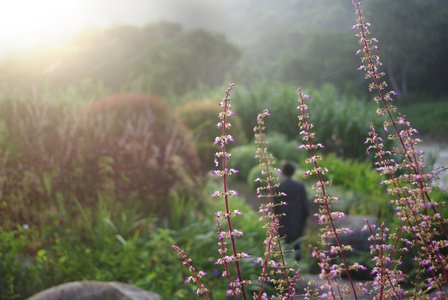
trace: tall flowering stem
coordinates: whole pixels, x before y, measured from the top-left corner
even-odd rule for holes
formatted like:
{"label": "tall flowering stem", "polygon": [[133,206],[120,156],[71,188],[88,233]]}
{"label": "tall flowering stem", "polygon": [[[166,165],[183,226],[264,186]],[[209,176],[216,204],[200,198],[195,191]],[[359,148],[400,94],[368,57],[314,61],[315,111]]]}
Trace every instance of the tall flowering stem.
{"label": "tall flowering stem", "polygon": [[[215,127],[223,129],[221,135],[215,138],[214,145],[220,144],[220,151],[216,152],[214,161],[217,167],[219,164],[219,160],[221,160],[221,169],[213,172],[215,175],[220,176],[223,180],[223,192],[217,191],[211,197],[224,197],[225,208],[225,212],[218,212],[216,215],[227,223],[228,231],[226,232],[220,230],[219,235],[231,241],[232,256],[227,256],[224,258],[227,263],[234,262],[235,264],[237,275],[237,279],[229,283],[230,287],[228,291],[227,295],[233,295],[236,299],[238,294],[242,294],[243,298],[247,300],[245,289],[245,285],[249,285],[250,281],[242,279],[242,276],[239,261],[243,258],[250,256],[246,254],[237,252],[235,239],[240,236],[244,235],[244,233],[232,228],[231,218],[241,213],[235,211],[231,212],[229,206],[229,197],[239,195],[233,190],[228,190],[227,177],[239,171],[232,169],[227,169],[226,162],[231,156],[231,154],[226,152],[226,145],[230,142],[234,141],[232,136],[225,131],[231,128],[231,123],[227,120],[234,114],[231,109],[231,106],[229,102],[231,98],[231,92],[237,84],[231,83],[225,92],[225,97],[219,104],[222,110],[218,115],[219,121]],[[226,276],[230,276],[230,275],[226,265]],[[223,262],[221,258],[216,262],[222,264]]]}
{"label": "tall flowering stem", "polygon": [[350,268],[345,258],[344,251],[348,251],[352,248],[348,245],[342,245],[339,238],[339,233],[344,232],[353,232],[348,228],[336,228],[334,221],[340,218],[347,217],[341,212],[332,212],[330,209],[330,203],[338,198],[327,196],[325,187],[331,184],[331,181],[324,181],[323,175],[329,172],[329,170],[318,165],[318,161],[322,159],[321,155],[317,155],[316,150],[324,147],[321,143],[313,144],[312,140],[316,134],[310,131],[313,127],[312,123],[308,123],[309,114],[307,113],[308,107],[305,103],[305,99],[312,98],[304,94],[299,87],[298,92],[299,96],[298,101],[300,105],[296,108],[302,113],[299,116],[300,123],[299,124],[303,138],[306,142],[298,148],[306,148],[311,153],[311,157],[306,159],[306,164],[312,164],[314,168],[306,172],[304,176],[317,175],[318,179],[317,183],[313,185],[313,189],[317,189],[317,196],[314,202],[320,205],[318,223],[324,224],[329,229],[323,228],[322,243],[327,244],[328,238],[335,237],[337,246],[331,246],[330,254],[335,255],[340,255],[343,261],[343,266],[329,265],[330,258],[325,260],[326,265],[321,265],[322,272],[321,276],[328,279],[329,287],[331,296],[335,299],[334,290],[332,284],[328,278],[329,274],[324,270],[328,267],[331,271],[331,277],[335,278],[340,275],[341,271],[345,270],[351,285],[351,289],[355,298],[358,299],[353,281],[350,272]]}
{"label": "tall flowering stem", "polygon": [[[389,245],[386,242],[388,235],[389,229],[385,228],[384,223],[377,229],[375,224],[369,224],[368,220],[366,220],[367,226],[366,224],[363,230],[369,229],[370,233],[369,239],[373,244],[371,247],[371,253],[376,253],[377,254],[374,258],[377,266],[373,269],[371,273],[376,275],[374,281],[372,282],[372,286],[379,290],[377,297],[377,299],[384,299],[384,297],[390,298],[393,296],[400,300],[405,293],[398,283],[405,276],[400,270],[391,270],[392,260],[388,253],[391,250]],[[374,233],[376,228],[377,233]]]}
{"label": "tall flowering stem", "polygon": [[274,188],[278,186],[278,178],[273,176],[274,172],[280,172],[274,165],[275,163],[271,154],[268,155],[266,145],[268,142],[263,139],[264,135],[264,121],[265,117],[270,116],[269,112],[266,108],[261,115],[260,113],[257,118],[257,125],[254,129],[256,144],[258,145],[255,158],[259,159],[259,166],[261,169],[261,174],[266,179],[258,178],[255,180],[266,184],[257,188],[258,198],[265,197],[269,198],[268,204],[261,204],[259,213],[264,215],[259,220],[267,223],[263,226],[267,231],[267,237],[264,242],[266,249],[264,259],[260,258],[254,262],[260,262],[262,267],[262,272],[259,279],[261,286],[258,297],[261,300],[264,281],[272,281],[268,276],[268,267],[272,268],[269,274],[279,274],[281,278],[272,280],[276,285],[280,298],[285,300],[292,299],[295,293],[294,285],[300,273],[299,268],[297,271],[290,269],[296,273],[291,280],[288,275],[289,271],[284,255],[278,232],[279,221],[274,212],[274,205],[284,205],[284,203],[274,204],[273,198],[279,196],[274,192]]}
{"label": "tall flowering stem", "polygon": [[[396,193],[399,199],[391,201],[391,204],[396,204],[396,208],[399,212],[395,215],[403,221],[403,225],[399,227],[398,234],[394,236],[395,240],[393,249],[388,248],[391,252],[389,256],[385,257],[385,250],[376,261],[380,268],[375,268],[375,271],[381,270],[385,267],[389,270],[380,273],[384,277],[389,277],[387,280],[391,283],[391,281],[398,283],[397,278],[403,278],[401,271],[396,269],[392,271],[391,267],[394,261],[393,258],[397,250],[398,244],[404,231],[409,231],[415,239],[419,239],[419,243],[426,249],[431,249],[438,243],[433,240],[432,235],[422,234],[417,231],[424,231],[431,226],[428,218],[422,218],[415,201],[410,197],[405,197],[409,187],[403,185],[400,178],[396,179],[395,172],[397,162],[392,158],[387,158],[394,154],[390,151],[384,151],[381,137],[378,136],[372,124],[370,124],[370,136],[366,141],[373,144],[367,148],[368,153],[372,149],[376,150],[375,156],[380,159],[376,164],[378,167],[377,169],[381,174],[389,176],[390,180],[379,183],[384,184],[388,183],[394,187],[388,190],[389,193]],[[430,259],[427,252],[423,252],[424,261]],[[415,241],[405,240],[407,245],[413,245]],[[438,277],[433,269],[429,269],[433,277]],[[379,284],[385,280],[376,280],[373,285]],[[421,220],[418,226],[412,226],[417,220]],[[396,295],[399,287],[392,292]],[[407,248],[400,248],[401,251],[407,251]],[[440,290],[441,288],[440,283],[436,282]],[[386,266],[384,265],[383,260],[387,260]],[[379,246],[374,244],[376,250]],[[401,264],[399,260],[396,263]]]}
{"label": "tall flowering stem", "polygon": [[[318,264],[321,269],[323,276],[327,282],[328,286],[331,286],[331,280],[330,282],[331,275],[327,273],[327,269],[326,267],[327,265],[326,260],[327,258],[324,252],[318,250],[317,247],[309,246],[312,250],[312,257],[316,257],[319,261]],[[336,299],[336,296],[332,287],[327,294],[327,296]]]}
{"label": "tall flowering stem", "polygon": [[208,291],[202,284],[200,280],[200,278],[208,274],[202,271],[196,272],[195,268],[191,265],[192,260],[189,258],[184,254],[184,250],[180,249],[177,245],[172,245],[173,249],[175,249],[182,258],[183,260],[183,265],[188,267],[189,271],[194,275],[188,277],[188,278],[185,282],[185,283],[189,283],[191,281],[196,282],[199,287],[196,292],[196,296],[203,295],[208,300],[210,299],[207,295]]}
{"label": "tall flowering stem", "polygon": [[[374,38],[368,38],[370,24],[365,22],[363,12],[358,1],[353,0],[357,14],[357,24],[351,28],[361,30],[356,35],[359,39],[359,43],[362,48],[356,54],[364,53],[361,59],[364,64],[357,69],[366,71],[366,79],[372,80],[369,86],[369,91],[376,91],[378,95],[373,98],[380,106],[377,110],[377,115],[386,115],[388,120],[384,122],[384,128],[387,133],[392,126],[394,134],[389,134],[389,139],[397,142],[400,147],[394,147],[393,151],[389,152],[382,151],[382,146],[372,126],[368,140],[377,152],[376,157],[380,159],[377,164],[381,173],[390,177],[381,183],[390,186],[387,192],[398,196],[397,200],[392,201],[398,211],[397,216],[404,222],[399,231],[398,240],[404,232],[411,234],[411,239],[404,239],[407,245],[422,250],[422,255],[416,259],[419,264],[419,269],[426,269],[432,276],[428,281],[428,287],[437,287],[443,293],[441,287],[443,283],[448,284],[448,276],[446,259],[441,250],[448,246],[448,231],[442,217],[437,211],[441,204],[431,200],[429,194],[436,188],[442,188],[438,186],[430,186],[429,182],[434,178],[435,173],[424,173],[425,166],[422,153],[414,148],[422,140],[413,138],[416,132],[402,114],[395,120],[393,116],[396,108],[389,103],[393,101],[394,91],[385,92],[386,82],[380,83],[380,78],[386,74],[378,70],[381,65],[379,56],[372,53],[379,48],[375,45],[378,41]],[[385,154],[402,156],[405,158],[400,162],[396,162],[392,159],[387,158]],[[435,227],[439,225],[446,240],[440,240],[441,233]],[[396,249],[397,242],[390,257],[390,264]],[[404,174],[396,176],[398,170]]]}
{"label": "tall flowering stem", "polygon": [[219,239],[218,245],[220,248],[218,249],[218,253],[220,253],[222,257],[222,259],[218,259],[218,261],[214,264],[220,264],[224,265],[225,270],[223,272],[222,277],[227,277],[227,278],[229,282],[229,289],[227,293],[229,295],[231,294],[236,296],[234,297],[238,300],[237,293],[233,284],[232,281],[229,270],[229,262],[231,262],[232,258],[225,255],[228,253],[228,249],[226,248],[227,244],[224,239],[223,235],[225,234],[221,229],[221,225],[218,218],[216,221],[218,229],[218,241]]}

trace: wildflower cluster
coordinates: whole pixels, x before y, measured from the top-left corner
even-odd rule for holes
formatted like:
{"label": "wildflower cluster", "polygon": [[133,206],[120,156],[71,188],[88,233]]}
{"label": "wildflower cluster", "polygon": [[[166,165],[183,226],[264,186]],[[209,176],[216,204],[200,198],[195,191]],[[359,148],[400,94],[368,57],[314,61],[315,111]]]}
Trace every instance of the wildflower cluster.
{"label": "wildflower cluster", "polygon": [[[241,295],[243,299],[247,299],[246,286],[251,284],[251,280],[243,280],[240,265],[240,261],[252,256],[244,252],[238,252],[236,246],[236,239],[244,236],[244,232],[234,229],[230,219],[244,214],[237,210],[229,210],[229,197],[239,195],[236,191],[227,189],[227,177],[239,171],[226,168],[226,161],[231,158],[231,154],[226,151],[226,145],[234,139],[226,131],[232,127],[229,118],[235,114],[231,111],[230,98],[230,93],[236,84],[230,84],[225,97],[219,105],[222,109],[218,116],[220,120],[216,127],[222,130],[221,135],[215,138],[215,144],[220,144],[220,151],[216,152],[214,160],[217,167],[221,163],[221,169],[212,171],[214,175],[221,177],[223,182],[223,191],[216,191],[210,196],[216,198],[223,198],[226,210],[215,212],[216,219],[219,257],[214,264],[223,266],[222,277],[227,278],[229,288],[225,296],[232,296],[238,299]],[[266,182],[266,186],[258,189],[259,197],[269,197],[269,203],[260,205],[260,220],[265,222],[264,227],[267,231],[267,237],[264,242],[266,249],[264,258],[259,257],[253,262],[261,265],[262,270],[259,279],[260,285],[259,292],[254,294],[254,299],[269,299],[263,287],[265,282],[275,283],[278,293],[278,299],[288,300],[293,298],[295,294],[295,286],[299,277],[300,271],[288,267],[284,255],[277,229],[279,225],[278,217],[274,213],[274,205],[273,198],[278,195],[274,193],[275,183],[278,179],[273,177],[273,172],[280,171],[273,166],[274,162],[272,156],[266,154],[265,140],[263,141],[264,118],[270,113],[266,109],[258,118],[258,126],[254,128],[256,132],[255,136],[259,147],[254,157],[259,158],[263,174],[268,179],[260,180]],[[188,266],[193,276],[190,276],[186,283],[191,281],[199,285],[198,294],[203,294],[207,297],[207,290],[199,280],[205,273],[201,272],[197,273],[190,263],[191,262],[177,246],[173,246],[184,259],[184,265]],[[236,274],[232,274],[230,264],[234,264]],[[293,276],[289,278],[289,272],[293,272]],[[267,195],[262,193],[262,191],[268,191]]]}
{"label": "wildflower cluster", "polygon": [[183,265],[188,267],[189,270],[192,274],[192,276],[189,276],[185,282],[185,283],[189,283],[191,281],[197,284],[199,287],[196,292],[196,296],[203,295],[204,295],[206,299],[209,299],[207,295],[208,291],[202,284],[200,280],[203,276],[207,275],[208,274],[202,271],[196,272],[195,268],[191,265],[192,260],[185,255],[183,250],[181,250],[178,246],[174,245],[173,244],[173,249],[177,251],[179,256],[181,256],[183,261]]}
{"label": "wildflower cluster", "polygon": [[[230,100],[232,91],[236,85],[232,83],[225,92],[225,97],[219,104],[222,110],[218,115],[219,121],[215,128],[222,129],[221,135],[215,138],[214,145],[220,145],[220,151],[215,152],[214,161],[217,167],[221,161],[221,169],[215,170],[212,173],[217,176],[221,177],[223,181],[223,191],[215,191],[210,197],[224,198],[225,210],[215,213],[218,231],[217,235],[218,239],[218,252],[220,256],[214,264],[224,266],[224,270],[221,276],[227,278],[229,282],[229,288],[226,295],[233,296],[238,299],[238,295],[242,295],[244,299],[247,299],[245,287],[252,282],[248,280],[243,280],[240,265],[240,260],[252,257],[244,252],[238,253],[235,240],[240,237],[244,236],[243,232],[233,228],[231,218],[244,214],[237,210],[230,211],[229,204],[229,197],[239,195],[235,190],[228,190],[227,177],[239,171],[232,169],[227,169],[226,162],[231,157],[230,153],[226,152],[226,145],[230,142],[234,141],[232,136],[225,131],[231,128],[231,123],[227,120],[234,114],[231,109]],[[236,275],[230,273],[229,263],[235,263]],[[199,280],[194,276],[192,277],[193,281],[199,284]],[[201,285],[199,291],[204,291],[202,294],[207,292]],[[189,266],[191,272],[195,271]],[[226,247],[231,246],[231,251]],[[230,246],[228,242],[230,239]]]}
{"label": "wildflower cluster", "polygon": [[[265,185],[257,188],[258,198],[264,197],[269,198],[268,203],[261,203],[259,213],[261,214],[260,221],[265,221],[265,225],[263,225],[267,232],[267,238],[263,241],[266,248],[264,260],[260,257],[253,263],[260,263],[262,268],[262,272],[259,278],[261,285],[259,296],[260,298],[264,282],[273,282],[276,286],[279,299],[292,299],[295,293],[294,287],[300,273],[300,269],[296,270],[289,268],[285,260],[284,253],[278,232],[279,220],[279,216],[275,214],[274,206],[279,205],[287,205],[284,202],[274,203],[273,198],[279,196],[279,192],[275,192],[275,189],[278,185],[278,178],[273,176],[274,172],[281,171],[274,167],[275,162],[272,154],[267,154],[267,150],[266,145],[269,141],[264,140],[264,118],[270,115],[266,108],[257,118],[257,125],[254,129],[255,135],[255,141],[258,146],[254,157],[259,160],[259,166],[261,170],[261,175],[266,179],[257,178],[256,181],[267,183]],[[280,277],[279,279],[272,279],[268,276],[276,275]],[[288,277],[289,272],[294,272],[293,278]],[[272,269],[269,272],[268,268]]]}
{"label": "wildflower cluster", "polygon": [[[215,214],[217,217],[216,221],[218,229],[219,248],[218,252],[222,255],[215,264],[224,265],[225,270],[221,276],[228,278],[229,284],[229,289],[226,296],[236,296],[242,294],[243,298],[247,299],[244,287],[251,283],[249,280],[243,280],[240,267],[240,260],[251,256],[243,252],[238,254],[235,239],[244,235],[240,230],[233,229],[231,219],[235,216],[243,214],[238,211],[231,212],[229,206],[229,197],[239,195],[235,190],[228,190],[227,177],[239,171],[226,168],[226,161],[231,157],[230,153],[226,152],[226,146],[229,141],[234,142],[233,137],[225,132],[232,127],[229,118],[234,114],[231,109],[231,104],[229,103],[231,96],[231,92],[236,86],[233,82],[225,92],[225,97],[219,104],[222,110],[219,114],[219,121],[216,126],[218,129],[222,129],[221,135],[215,138],[214,145],[220,144],[220,151],[216,152],[214,161],[217,167],[219,164],[219,160],[221,160],[221,169],[213,172],[216,175],[222,177],[223,183],[223,192],[217,191],[211,197],[223,197],[225,205],[225,212],[220,211]],[[236,278],[232,280],[232,275],[229,271],[228,263],[234,263],[236,270]],[[227,245],[230,239],[231,255],[227,255],[228,252]],[[222,230],[222,226],[220,220],[225,222],[226,230]]]}
{"label": "wildflower cluster", "polygon": [[[399,297],[409,292],[404,292],[399,283],[404,277],[399,267],[402,263],[400,258],[395,258],[397,251],[408,251],[408,247],[418,249],[420,254],[415,260],[418,264],[419,272],[414,282],[416,292],[424,287],[439,289],[439,297],[446,296],[442,289],[442,285],[448,284],[447,261],[443,249],[448,246],[448,233],[445,222],[438,211],[442,203],[433,202],[429,195],[434,189],[443,187],[430,185],[432,179],[437,176],[436,172],[425,173],[425,166],[423,158],[423,152],[416,150],[416,146],[421,140],[413,137],[418,131],[413,128],[403,115],[393,116],[396,108],[389,103],[393,101],[394,91],[385,92],[387,82],[380,83],[380,79],[385,73],[378,71],[381,64],[379,56],[372,53],[378,49],[376,38],[368,38],[370,24],[365,22],[363,12],[358,1],[353,1],[357,14],[357,23],[351,29],[359,29],[358,37],[361,48],[356,54],[363,54],[361,59],[364,64],[358,69],[366,71],[366,79],[372,80],[368,89],[377,93],[374,99],[380,106],[377,110],[378,115],[384,115],[388,118],[384,123],[384,130],[389,133],[388,139],[395,141],[396,146],[390,151],[384,151],[382,141],[371,123],[369,137],[366,142],[371,144],[366,151],[374,150],[377,159],[376,166],[381,175],[385,175],[387,179],[379,183],[387,186],[386,192],[397,197],[391,203],[397,212],[396,216],[401,222],[396,234],[388,234],[389,230],[382,225],[375,234],[371,225],[372,252],[378,255],[373,259],[377,262],[373,272],[376,276],[372,286],[380,295]],[[429,275],[424,283],[423,269]]]}
{"label": "wildflower cluster", "polygon": [[[313,168],[305,172],[304,177],[313,175],[317,175],[318,179],[317,183],[312,186],[316,193],[315,203],[319,204],[319,213],[314,216],[318,216],[318,223],[322,225],[321,242],[324,250],[320,250],[316,247],[311,247],[313,251],[313,256],[318,258],[321,271],[321,278],[327,280],[327,285],[328,293],[321,296],[334,298],[336,291],[341,295],[348,295],[351,293],[349,289],[339,287],[337,280],[345,270],[351,284],[351,290],[356,300],[357,298],[356,289],[350,275],[350,268],[345,257],[344,251],[351,251],[351,246],[341,244],[339,237],[340,233],[347,233],[353,232],[348,228],[336,228],[334,221],[340,218],[346,217],[344,213],[340,212],[332,212],[330,208],[332,201],[338,200],[337,198],[328,196],[326,190],[326,186],[331,185],[331,181],[324,181],[323,176],[329,172],[328,168],[320,167],[318,161],[323,158],[317,154],[317,150],[325,147],[320,143],[314,144],[312,141],[316,133],[310,131],[314,126],[308,122],[309,116],[308,107],[304,100],[312,97],[304,94],[299,87],[298,92],[299,96],[298,99],[299,105],[296,109],[300,111],[299,120],[299,126],[305,143],[297,148],[310,151],[311,157],[306,159],[306,164],[311,164]],[[331,259],[339,255],[343,259],[343,264],[334,264]],[[336,246],[330,246],[329,238],[334,238],[336,241]],[[311,296],[307,293],[307,297]]]}
{"label": "wildflower cluster", "polygon": [[[378,55],[374,54],[378,47],[376,38],[368,38],[370,24],[365,22],[360,3],[354,0],[358,22],[351,29],[359,29],[358,37],[361,48],[355,55],[362,54],[362,65],[357,69],[366,71],[366,78],[372,81],[368,90],[378,92],[374,99],[379,104],[377,115],[386,117],[384,128],[396,145],[391,151],[384,150],[383,141],[371,123],[367,151],[374,151],[377,170],[384,180],[380,184],[386,186],[386,192],[395,197],[390,203],[395,210],[399,224],[395,230],[389,228],[383,223],[378,226],[367,221],[363,230],[370,232],[371,251],[375,265],[371,273],[375,277],[369,284],[353,283],[351,272],[368,269],[359,263],[347,264],[346,253],[352,251],[352,246],[342,244],[340,237],[341,233],[353,233],[351,229],[336,227],[335,221],[346,217],[343,212],[331,211],[332,202],[340,199],[328,195],[327,188],[333,182],[325,180],[328,169],[319,165],[321,158],[319,152],[324,146],[320,143],[313,143],[314,136],[313,125],[309,123],[308,105],[304,102],[311,97],[298,90],[299,127],[305,143],[297,148],[309,150],[310,156],[305,162],[313,166],[303,176],[317,178],[317,182],[313,186],[316,195],[314,202],[319,205],[316,222],[321,225],[321,247],[311,246],[312,256],[316,258],[321,271],[320,277],[326,283],[317,287],[315,281],[310,281],[304,295],[305,299],[327,298],[342,299],[346,296],[358,299],[357,292],[375,295],[374,299],[407,298],[419,299],[432,288],[438,291],[433,299],[448,299],[442,287],[448,285],[448,260],[446,256],[448,244],[448,233],[446,222],[438,212],[443,204],[432,200],[430,194],[435,189],[444,187],[432,184],[432,180],[437,177],[437,172],[426,172],[422,153],[414,148],[421,141],[413,137],[417,133],[403,115],[394,116],[396,109],[391,103],[396,93],[392,91],[385,92],[388,83],[379,81],[385,74],[380,71],[381,63]],[[275,214],[275,205],[287,205],[272,200],[279,195],[276,191],[278,179],[273,174],[280,171],[274,167],[273,155],[268,155],[263,133],[265,117],[270,115],[266,109],[257,119],[258,124],[254,129],[258,148],[255,155],[259,162],[262,178],[256,179],[266,185],[257,189],[258,198],[269,197],[269,202],[260,206],[260,220],[268,234],[263,243],[266,249],[263,257],[259,257],[253,262],[261,264],[260,287],[259,292],[254,294],[254,299],[268,299],[268,295],[263,292],[263,285],[268,282],[276,285],[278,299],[291,299],[296,295],[295,286],[300,274],[300,269],[295,270],[287,265],[278,231],[280,216]],[[216,127],[222,130],[221,135],[215,138],[214,145],[220,146],[213,159],[217,167],[221,162],[221,168],[212,173],[222,178],[223,190],[216,191],[210,196],[224,199],[225,210],[215,212],[216,219],[219,257],[214,264],[223,267],[222,277],[227,278],[228,288],[226,295],[247,300],[246,288],[251,282],[242,278],[240,262],[252,256],[244,252],[237,252],[236,240],[244,236],[243,232],[233,228],[231,220],[243,213],[229,208],[229,198],[239,194],[227,187],[227,177],[239,171],[226,168],[226,161],[232,157],[226,150],[226,145],[234,139],[226,132],[232,127],[229,118],[234,114],[229,103],[231,91],[236,87],[231,83],[220,106],[219,121]],[[186,282],[193,282],[199,285],[196,295],[203,295],[208,299],[207,290],[200,281],[206,273],[194,269],[182,250],[178,246],[173,246],[191,273]],[[413,250],[419,253],[414,259],[418,272],[413,280],[406,283],[407,288],[410,284],[415,286],[414,290],[405,289],[405,282],[408,276],[402,269],[404,253]],[[339,284],[339,279],[344,273],[348,278],[351,286]],[[336,263],[335,258],[341,258],[343,263]],[[232,264],[236,269],[231,271]]]}

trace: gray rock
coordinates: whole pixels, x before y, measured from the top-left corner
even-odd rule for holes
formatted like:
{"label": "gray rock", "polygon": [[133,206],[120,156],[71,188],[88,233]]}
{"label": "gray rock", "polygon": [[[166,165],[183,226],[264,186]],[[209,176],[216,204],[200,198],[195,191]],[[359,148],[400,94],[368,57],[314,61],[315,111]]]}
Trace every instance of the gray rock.
{"label": "gray rock", "polygon": [[[335,226],[338,228],[348,228],[354,231],[353,233],[340,233],[339,237],[341,244],[347,245],[351,245],[353,249],[366,252],[369,252],[371,243],[368,239],[370,236],[370,230],[362,231],[362,228],[367,224],[365,220],[367,219],[371,225],[378,223],[377,218],[372,216],[347,216],[347,218],[342,218],[335,221]],[[336,246],[336,242],[333,238],[330,242]]]}
{"label": "gray rock", "polygon": [[43,291],[27,299],[30,300],[98,300],[102,299],[113,300],[163,300],[158,294],[141,289],[132,285],[116,282],[83,281],[77,281],[56,286]]}

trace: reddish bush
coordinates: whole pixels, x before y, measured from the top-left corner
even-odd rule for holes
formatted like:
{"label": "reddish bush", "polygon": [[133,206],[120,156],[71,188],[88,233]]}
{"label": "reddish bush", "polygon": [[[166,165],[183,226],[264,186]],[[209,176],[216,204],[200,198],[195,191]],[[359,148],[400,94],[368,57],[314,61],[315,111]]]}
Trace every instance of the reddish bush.
{"label": "reddish bush", "polygon": [[1,102],[0,107],[1,133],[0,140],[0,154],[2,158],[0,162],[0,187],[2,192],[0,202],[0,217],[3,221],[1,226],[8,227],[26,223],[31,224],[41,222],[44,213],[50,213],[51,209],[50,201],[52,186],[58,182],[51,177],[70,167],[68,165],[72,158],[73,151],[71,146],[73,142],[69,133],[70,127],[65,126],[64,122],[69,123],[66,115],[63,110],[50,105],[46,102],[33,99],[29,101],[19,100]]}
{"label": "reddish bush", "polygon": [[174,116],[166,105],[158,98],[145,95],[120,94],[108,97],[89,106],[77,115],[53,107],[46,102],[34,101],[2,104],[2,123],[3,133],[0,142],[2,162],[0,186],[2,193],[0,212],[1,217],[9,218],[12,222],[35,223],[42,221],[42,213],[50,212],[52,207],[57,207],[58,199],[62,199],[66,208],[76,213],[74,198],[86,207],[96,204],[99,198],[105,196],[115,204],[120,203],[119,207],[138,205],[141,211],[164,215],[168,214],[170,201],[173,191],[191,196],[201,190],[198,186],[202,182],[199,170],[199,162],[190,133]]}
{"label": "reddish bush", "polygon": [[113,95],[93,104],[83,111],[78,121],[83,124],[79,126],[77,135],[83,147],[80,158],[85,168],[84,174],[91,177],[88,181],[98,184],[97,189],[108,188],[117,197],[125,202],[130,199],[139,199],[151,211],[166,214],[169,207],[170,192],[174,189],[190,193],[194,192],[195,186],[198,182],[199,163],[190,134],[175,118],[167,106],[158,98],[153,96],[130,94]]}

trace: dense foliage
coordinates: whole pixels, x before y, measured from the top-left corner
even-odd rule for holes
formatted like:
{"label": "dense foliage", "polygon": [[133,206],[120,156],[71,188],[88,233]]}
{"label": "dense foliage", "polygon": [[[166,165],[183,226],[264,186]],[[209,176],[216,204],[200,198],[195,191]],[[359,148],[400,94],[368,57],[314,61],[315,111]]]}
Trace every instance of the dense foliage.
{"label": "dense foliage", "polygon": [[[308,88],[308,92],[313,93],[314,101],[309,104],[310,108],[320,112],[310,119],[316,125],[317,134],[326,146],[325,152],[335,152],[344,157],[350,158],[367,159],[364,143],[369,126],[367,120],[372,122],[377,126],[381,126],[385,120],[376,116],[374,104],[365,102],[355,97],[340,93],[334,85],[326,84],[319,88]],[[287,86],[256,85],[250,88],[240,87],[241,91],[235,93],[239,100],[234,104],[237,109],[247,136],[252,137],[256,119],[256,112],[262,111],[264,107],[269,107],[270,113],[274,116],[266,121],[266,132],[280,132],[285,135],[288,141],[296,141],[301,144],[296,124],[297,117],[296,112],[290,109],[297,101],[294,88]],[[350,135],[349,139],[345,138]]]}
{"label": "dense foliage", "polygon": [[406,100],[406,96],[411,92],[426,91],[431,91],[432,97],[445,95],[448,90],[444,82],[448,81],[448,74],[441,69],[448,64],[448,59],[445,54],[448,49],[448,41],[444,38],[448,25],[448,7],[446,1],[440,0],[423,1],[415,0],[397,0],[392,3],[386,0],[375,0],[368,6],[367,14],[374,26],[372,31],[376,38],[385,46],[381,48],[383,61],[386,68],[386,76],[393,90],[397,92],[402,100]]}
{"label": "dense foliage", "polygon": [[2,162],[3,168],[1,216],[3,228],[15,227],[14,223],[25,224],[33,224],[42,222],[43,213],[59,205],[60,200],[70,207],[74,207],[76,202],[88,206],[95,204],[102,197],[110,198],[124,206],[133,207],[137,206],[145,212],[166,215],[169,211],[169,204],[173,191],[187,195],[195,195],[202,182],[200,174],[198,158],[189,132],[174,116],[164,103],[159,98],[143,95],[122,94],[109,97],[94,103],[79,114],[68,112],[41,101],[17,102],[2,102],[3,136]]}
{"label": "dense foliage", "polygon": [[[145,218],[142,213],[131,209],[111,213],[111,207],[103,203],[87,208],[84,212],[89,215],[80,222],[70,217],[69,212],[61,210],[40,226],[17,226],[13,231],[0,231],[0,299],[22,299],[44,289],[63,283],[80,280],[120,281],[159,293],[165,299],[194,299],[195,288],[185,284],[183,265],[178,263],[175,251],[166,251],[176,241],[199,255],[197,262],[209,268],[216,268],[213,264],[216,251],[212,237],[216,234],[213,213],[221,207],[219,202],[202,199],[201,210],[192,210],[191,199],[184,201],[176,200],[172,209],[177,208],[181,215],[173,214],[167,219],[170,226],[160,226],[155,218]],[[239,224],[249,232],[244,242],[246,248],[251,249],[252,253],[261,253],[262,249],[255,247],[264,234],[258,225],[256,212],[252,211],[241,198],[232,200],[232,205],[245,212],[249,219]],[[214,279],[216,296],[226,289],[226,284],[221,281],[219,275],[210,274]],[[255,279],[259,269],[254,264],[248,264],[245,268],[245,272]],[[211,182],[205,190],[210,191],[215,188],[216,182]],[[171,226],[178,222],[178,226]]]}
{"label": "dense foliage", "polygon": [[[216,146],[214,146],[212,141],[219,131],[220,130],[213,126],[213,121],[216,117],[219,111],[219,107],[213,101],[207,100],[200,101],[188,101],[176,107],[176,113],[186,126],[193,133],[193,137],[200,160],[201,167],[203,171],[207,172],[214,169],[215,165],[213,161],[213,155],[216,150]],[[236,117],[232,122],[232,126],[235,130],[234,138],[238,140],[242,144],[246,144],[248,141],[244,133],[240,118]]]}
{"label": "dense foliage", "polygon": [[[131,94],[119,94],[110,96],[91,105],[82,112],[80,118],[81,123],[77,136],[84,146],[82,154],[85,166],[95,168],[84,175],[92,178],[85,178],[88,182],[97,180],[105,175],[112,185],[109,192],[124,203],[134,198],[139,199],[147,211],[155,212],[162,215],[168,212],[169,203],[171,196],[170,191],[184,192],[188,194],[195,194],[196,187],[200,186],[199,171],[199,163],[194,144],[190,133],[163,102],[159,98],[151,96]],[[101,162],[105,164],[98,168]]]}

